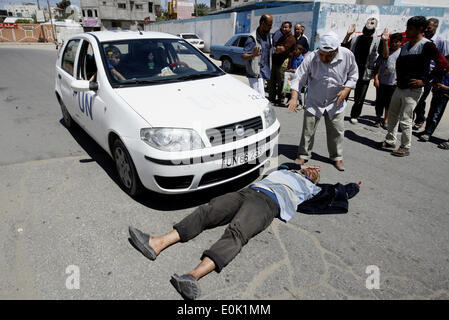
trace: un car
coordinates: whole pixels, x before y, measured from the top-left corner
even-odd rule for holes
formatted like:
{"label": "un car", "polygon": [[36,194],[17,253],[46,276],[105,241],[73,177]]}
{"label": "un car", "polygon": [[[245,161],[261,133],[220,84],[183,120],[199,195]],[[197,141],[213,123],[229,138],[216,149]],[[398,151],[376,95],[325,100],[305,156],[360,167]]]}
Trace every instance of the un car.
{"label": "un car", "polygon": [[270,158],[277,143],[280,126],[273,108],[266,99],[216,66],[203,53],[181,38],[166,33],[130,31],[103,31],[75,35],[67,40],[61,50],[56,65],[55,94],[61,108],[64,123],[67,127],[80,126],[111,156],[116,166],[121,186],[132,197],[147,189],[162,193],[183,193],[207,188],[236,179],[261,167]]}

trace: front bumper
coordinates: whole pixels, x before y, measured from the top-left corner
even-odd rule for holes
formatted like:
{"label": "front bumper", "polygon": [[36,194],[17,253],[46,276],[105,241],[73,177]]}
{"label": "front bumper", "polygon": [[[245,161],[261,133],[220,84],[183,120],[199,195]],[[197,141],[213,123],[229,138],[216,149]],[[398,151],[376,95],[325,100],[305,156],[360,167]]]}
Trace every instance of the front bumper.
{"label": "front bumper", "polygon": [[[214,151],[209,154],[200,156],[191,152],[191,156],[187,157],[167,159],[160,159],[160,157],[149,154],[147,150],[143,152],[138,146],[134,147],[132,141],[125,142],[133,160],[142,183],[146,188],[160,193],[173,194],[185,193],[204,189],[225,183],[236,179],[256,170],[264,165],[270,158],[274,156],[275,147],[278,143],[278,137],[280,129],[279,121],[276,121],[271,127],[258,134],[243,140],[218,146],[210,149]],[[241,151],[252,150],[257,147],[261,149],[261,155],[255,160],[229,168],[222,168],[222,164],[223,156],[228,156]],[[143,143],[141,140],[135,143]]]}

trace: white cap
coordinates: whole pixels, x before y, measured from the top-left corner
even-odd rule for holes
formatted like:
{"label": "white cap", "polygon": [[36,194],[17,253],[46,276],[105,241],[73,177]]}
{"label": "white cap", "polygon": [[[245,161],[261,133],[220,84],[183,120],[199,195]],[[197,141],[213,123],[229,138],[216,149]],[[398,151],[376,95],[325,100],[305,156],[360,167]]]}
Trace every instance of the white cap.
{"label": "white cap", "polygon": [[320,42],[319,49],[326,52],[334,51],[339,48],[340,44],[340,42],[338,36],[335,32],[331,31],[329,31],[324,33],[324,34],[320,36]]}
{"label": "white cap", "polygon": [[376,18],[372,17],[370,18],[366,21],[365,27],[369,30],[376,29],[377,25],[377,21],[378,22]]}

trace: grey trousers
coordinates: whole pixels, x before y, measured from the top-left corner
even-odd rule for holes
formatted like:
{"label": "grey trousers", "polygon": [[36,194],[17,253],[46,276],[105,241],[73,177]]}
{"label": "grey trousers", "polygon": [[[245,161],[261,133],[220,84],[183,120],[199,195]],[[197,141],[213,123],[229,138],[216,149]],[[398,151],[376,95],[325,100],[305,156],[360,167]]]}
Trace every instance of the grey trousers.
{"label": "grey trousers", "polygon": [[[334,119],[330,119],[329,115],[326,110],[323,115],[325,119],[327,141],[327,145],[329,153],[329,158],[333,161],[343,160],[342,151],[344,136],[344,111],[334,115]],[[320,119],[309,112],[305,110],[302,133],[302,135],[298,151],[298,157],[308,160],[311,156],[311,152],[313,148],[315,132]]]}
{"label": "grey trousers", "polygon": [[243,246],[247,244],[250,239],[267,228],[278,214],[278,205],[272,198],[264,193],[249,187],[237,192],[233,192],[214,198],[207,204],[199,206],[194,212],[187,216],[180,222],[174,225],[180,236],[182,243],[192,239],[205,230],[228,224],[221,238],[207,250],[203,252],[201,259],[208,257],[215,263],[217,272],[220,272],[241,250]]}
{"label": "grey trousers", "polygon": [[413,117],[413,112],[420,98],[422,92],[422,88],[404,89],[396,88],[391,99],[388,117],[388,131],[385,140],[388,144],[396,145],[397,138],[396,138],[398,127],[398,123],[400,124],[402,132],[401,137],[401,147],[410,149],[411,144]]}

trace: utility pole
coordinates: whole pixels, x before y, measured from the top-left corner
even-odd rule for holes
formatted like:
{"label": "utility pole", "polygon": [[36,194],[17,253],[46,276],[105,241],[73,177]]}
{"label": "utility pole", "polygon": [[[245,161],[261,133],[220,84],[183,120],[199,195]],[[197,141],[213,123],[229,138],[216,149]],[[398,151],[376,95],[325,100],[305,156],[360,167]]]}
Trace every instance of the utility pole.
{"label": "utility pole", "polygon": [[42,9],[40,8],[40,4],[39,0],[37,0],[38,10]]}
{"label": "utility pole", "polygon": [[56,32],[55,31],[53,23],[52,15],[50,6],[49,1],[50,0],[47,0],[47,4],[49,12],[50,21],[51,23],[52,33],[55,44],[57,44]]}

